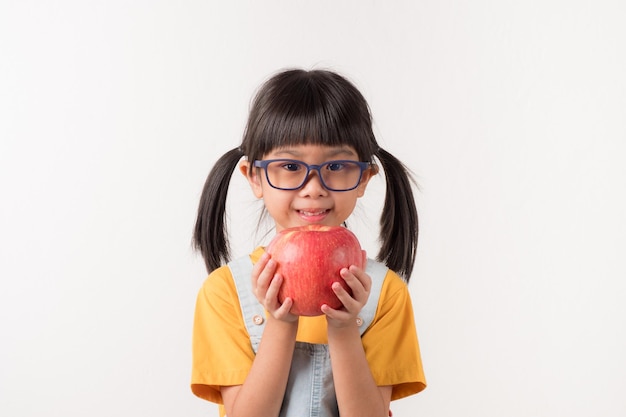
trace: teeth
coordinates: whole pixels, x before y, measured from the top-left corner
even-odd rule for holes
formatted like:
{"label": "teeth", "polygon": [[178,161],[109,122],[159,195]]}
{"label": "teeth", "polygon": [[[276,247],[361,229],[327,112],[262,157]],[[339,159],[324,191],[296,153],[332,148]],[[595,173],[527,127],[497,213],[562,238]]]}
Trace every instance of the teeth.
{"label": "teeth", "polygon": [[312,216],[324,214],[326,211],[327,210],[311,211],[307,211],[301,210],[300,212],[305,215],[308,216]]}

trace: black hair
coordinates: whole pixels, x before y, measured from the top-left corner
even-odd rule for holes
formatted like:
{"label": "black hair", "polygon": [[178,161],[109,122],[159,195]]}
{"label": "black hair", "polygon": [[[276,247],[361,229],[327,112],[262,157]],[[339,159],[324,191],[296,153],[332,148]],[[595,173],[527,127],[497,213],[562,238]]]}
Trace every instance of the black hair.
{"label": "black hair", "polygon": [[252,102],[248,120],[241,145],[225,154],[218,160],[209,173],[202,192],[193,237],[193,245],[203,256],[208,272],[212,271],[230,260],[230,249],[226,224],[226,198],[231,177],[241,158],[245,156],[248,161],[262,159],[264,155],[276,148],[294,144],[316,144],[329,146],[348,145],[355,149],[361,161],[375,163],[377,158],[385,174],[386,184],[386,194],[380,221],[380,250],[376,259],[384,263],[408,282],[415,263],[418,235],[418,217],[412,187],[415,183],[410,172],[403,163],[378,145],[372,129],[372,119],[369,107],[364,97],[350,81],[336,73],[325,70],[315,70],[309,71],[294,69],[281,72],[272,77],[261,86]]}

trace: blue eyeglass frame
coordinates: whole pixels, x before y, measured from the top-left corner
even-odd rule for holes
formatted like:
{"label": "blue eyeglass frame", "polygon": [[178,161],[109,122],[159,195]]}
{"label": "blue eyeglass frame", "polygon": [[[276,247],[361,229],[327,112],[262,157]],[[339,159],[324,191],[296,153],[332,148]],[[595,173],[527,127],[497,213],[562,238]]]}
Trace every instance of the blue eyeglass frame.
{"label": "blue eyeglass frame", "polygon": [[[293,159],[272,159],[268,160],[256,160],[253,162],[253,166],[259,168],[263,168],[268,184],[273,188],[280,190],[290,191],[297,190],[303,187],[307,181],[310,173],[313,170],[317,171],[320,182],[323,187],[329,191],[338,192],[350,191],[357,188],[361,181],[363,172],[371,166],[372,164],[368,162],[349,160],[335,160],[327,161],[319,165],[310,165],[302,161]],[[324,181],[321,171],[321,168],[326,165],[333,163],[348,163],[358,164],[360,170],[359,177],[355,186],[348,189],[336,189],[328,187]],[[299,164],[306,167],[307,171],[303,181],[298,187],[284,188],[274,186],[269,179],[267,168],[268,165],[274,162],[282,162]]]}

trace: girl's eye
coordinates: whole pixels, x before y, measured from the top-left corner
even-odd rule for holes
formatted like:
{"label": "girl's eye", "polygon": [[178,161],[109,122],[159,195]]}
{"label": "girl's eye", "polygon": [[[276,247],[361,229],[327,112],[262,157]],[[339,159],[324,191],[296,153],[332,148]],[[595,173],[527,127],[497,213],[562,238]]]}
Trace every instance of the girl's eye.
{"label": "girl's eye", "polygon": [[330,171],[336,171],[340,170],[344,168],[344,164],[336,162],[332,162],[327,164],[327,169]]}
{"label": "girl's eye", "polygon": [[294,172],[297,171],[301,170],[302,168],[301,164],[295,163],[286,163],[281,166],[285,169],[285,170]]}

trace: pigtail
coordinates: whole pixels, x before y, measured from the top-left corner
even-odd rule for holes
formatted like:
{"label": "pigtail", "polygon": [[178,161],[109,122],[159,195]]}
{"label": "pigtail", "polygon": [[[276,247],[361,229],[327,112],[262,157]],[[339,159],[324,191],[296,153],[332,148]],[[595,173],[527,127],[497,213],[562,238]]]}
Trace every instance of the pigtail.
{"label": "pigtail", "polygon": [[414,266],[416,256],[418,236],[418,216],[412,188],[415,183],[411,173],[403,163],[385,150],[378,148],[376,155],[384,170],[386,181],[386,195],[380,221],[380,239],[381,247],[376,260],[384,263],[391,269],[395,271],[408,283]]}
{"label": "pigtail", "polygon": [[223,155],[212,168],[207,178],[201,195],[193,238],[193,247],[202,254],[208,273],[230,261],[230,249],[226,224],[226,199],[230,182],[233,172],[244,153],[240,148],[236,148]]}

